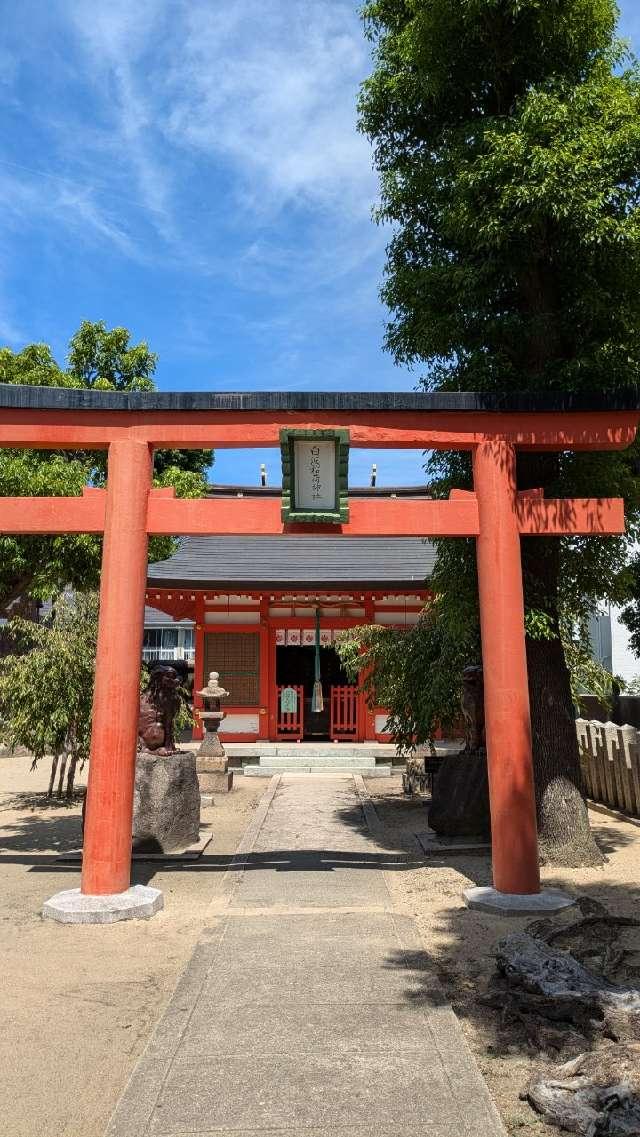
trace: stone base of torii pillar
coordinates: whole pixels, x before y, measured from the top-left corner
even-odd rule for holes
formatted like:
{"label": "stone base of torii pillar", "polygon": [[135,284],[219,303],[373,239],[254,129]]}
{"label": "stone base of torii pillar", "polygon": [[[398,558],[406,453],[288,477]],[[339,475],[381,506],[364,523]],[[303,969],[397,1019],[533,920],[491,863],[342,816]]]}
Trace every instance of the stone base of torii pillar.
{"label": "stone base of torii pillar", "polygon": [[557,889],[549,888],[534,894],[508,894],[488,886],[479,886],[464,890],[463,894],[467,907],[491,914],[506,917],[514,917],[533,916],[546,913],[550,914],[561,911],[575,904],[577,898]]}
{"label": "stone base of torii pillar", "polygon": [[131,919],[150,918],[164,907],[163,893],[158,889],[141,885],[134,885],[123,892],[101,895],[83,894],[79,888],[59,892],[46,901],[42,909],[43,917],[64,923],[79,924],[105,924]]}

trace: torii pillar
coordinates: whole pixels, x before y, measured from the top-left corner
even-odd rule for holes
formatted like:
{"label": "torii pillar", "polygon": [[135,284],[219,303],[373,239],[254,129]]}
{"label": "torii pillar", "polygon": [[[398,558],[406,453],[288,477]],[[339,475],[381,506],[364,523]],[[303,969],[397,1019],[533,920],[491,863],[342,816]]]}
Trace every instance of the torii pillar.
{"label": "torii pillar", "polygon": [[125,893],[129,889],[131,866],[131,827],[140,700],[140,663],[142,653],[148,541],[147,512],[152,480],[152,451],[144,441],[126,440],[111,443],[108,454],[108,474],[100,594],[100,614],[96,661],[91,748],[84,833],[81,892],[94,896]]}
{"label": "torii pillar", "polygon": [[540,881],[524,619],[524,605],[514,447],[503,441],[489,441],[478,444],[473,453],[474,488],[478,506],[479,533],[476,542],[485,706],[485,719],[492,839],[493,889],[477,888],[464,892],[468,905],[498,911],[527,911],[565,906],[560,896],[540,892]]}

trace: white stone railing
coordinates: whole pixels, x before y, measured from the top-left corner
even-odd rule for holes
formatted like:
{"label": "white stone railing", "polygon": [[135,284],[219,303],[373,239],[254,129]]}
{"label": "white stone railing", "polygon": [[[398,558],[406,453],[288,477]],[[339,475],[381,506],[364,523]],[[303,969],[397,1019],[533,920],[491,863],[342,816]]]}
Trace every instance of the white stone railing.
{"label": "white stone railing", "polygon": [[593,720],[577,719],[576,727],[586,794],[592,800],[640,818],[640,731],[630,725],[619,726],[613,723]]}
{"label": "white stone railing", "polygon": [[145,662],[150,662],[160,660],[184,660],[190,662],[194,662],[195,652],[195,648],[190,648],[174,647],[170,648],[154,647],[143,647],[142,657]]}

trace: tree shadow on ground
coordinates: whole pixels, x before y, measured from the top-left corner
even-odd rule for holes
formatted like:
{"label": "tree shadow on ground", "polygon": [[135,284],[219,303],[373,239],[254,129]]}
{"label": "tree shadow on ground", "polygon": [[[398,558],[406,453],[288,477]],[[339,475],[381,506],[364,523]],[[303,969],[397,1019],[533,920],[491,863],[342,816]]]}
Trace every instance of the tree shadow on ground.
{"label": "tree shadow on ground", "polygon": [[[407,977],[402,992],[409,1005],[431,999],[433,977],[437,977],[444,997],[455,1012],[509,1132],[528,1137],[551,1137],[559,1131],[544,1123],[519,1096],[535,1070],[551,1068],[601,1044],[605,1024],[597,1022],[590,1028],[528,1012],[506,992],[495,965],[498,942],[511,934],[536,928],[533,917],[505,918],[467,909],[461,900],[464,887],[492,884],[490,855],[468,856],[445,851],[440,855],[424,855],[420,869],[405,876],[388,878],[394,899],[415,920],[425,949],[409,959],[404,951],[390,953],[385,966]],[[606,860],[602,867],[579,870],[545,867],[543,886],[560,888],[583,900],[598,900],[615,920],[608,920],[605,929],[609,933],[617,918],[640,918],[640,887],[635,883],[640,852],[640,832],[631,819],[594,813],[591,819],[593,832]],[[640,987],[640,928],[631,926],[613,929],[613,942],[607,947],[608,936],[596,928],[578,934],[587,950],[576,955],[587,969],[625,987]],[[411,835],[428,827],[428,799],[422,798],[418,807],[395,793],[377,792],[368,785],[386,846],[400,847]],[[562,928],[564,919],[578,924],[583,917],[577,906],[562,917],[552,917],[552,924]],[[556,940],[560,949],[574,951],[570,935]],[[378,831],[371,832],[371,841],[379,842]]]}
{"label": "tree shadow on ground", "polygon": [[[409,959],[404,951],[391,953],[385,964],[389,969],[407,972],[408,985],[405,997],[410,1003],[421,997],[414,987],[420,981],[428,994],[434,970],[457,1015],[488,1035],[487,1049],[500,1056],[518,1052],[539,1057],[540,1047],[533,1034],[527,1032],[525,1019],[509,1025],[505,1015],[484,1005],[481,1000],[492,988],[496,973],[495,950],[500,940],[512,934],[529,930],[535,933],[539,917],[506,918],[476,912],[457,906],[438,911],[437,919],[442,941],[431,950],[412,953]],[[640,927],[621,928],[619,952],[611,954],[611,966],[593,967],[593,971],[620,985],[640,986]],[[592,884],[577,886],[572,890],[577,899],[599,899],[613,916],[640,917],[640,887],[628,884],[603,883],[598,890]],[[472,923],[481,926],[483,951],[479,956],[470,944],[470,927]],[[575,924],[582,920],[580,909],[575,907]],[[598,1042],[597,1029],[593,1039],[587,1038],[589,1046]]]}
{"label": "tree shadow on ground", "polygon": [[73,797],[69,799],[65,796],[48,796],[46,791],[33,790],[16,792],[4,795],[0,803],[0,812],[27,810],[50,811],[56,809],[67,809],[72,810],[81,809],[86,790],[81,788],[74,791]]}
{"label": "tree shadow on ground", "polygon": [[68,852],[79,847],[81,840],[81,814],[70,810],[68,814],[51,816],[43,816],[33,812],[10,823],[0,826],[0,860],[7,860],[6,853],[55,853]]}
{"label": "tree shadow on ground", "polygon": [[603,824],[597,824],[592,822],[591,829],[597,844],[603,854],[607,856],[614,853],[618,850],[631,845],[636,839],[640,838],[640,830],[635,836],[631,833],[623,833],[618,831],[614,831]]}

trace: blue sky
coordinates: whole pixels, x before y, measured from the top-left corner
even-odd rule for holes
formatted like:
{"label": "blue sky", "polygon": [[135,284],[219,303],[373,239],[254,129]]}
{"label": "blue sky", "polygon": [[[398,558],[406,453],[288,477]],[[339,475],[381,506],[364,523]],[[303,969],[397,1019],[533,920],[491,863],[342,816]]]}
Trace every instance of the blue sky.
{"label": "blue sky", "polygon": [[[0,341],[16,349],[33,340],[48,342],[63,359],[69,337],[84,317],[124,325],[160,354],[157,383],[163,389],[412,389],[418,375],[396,367],[382,348],[385,314],[378,298],[386,235],[369,219],[377,188],[369,147],[355,129],[355,98],[371,63],[354,3],[337,0],[80,0],[23,0],[4,6],[0,72],[3,129],[0,144]],[[380,483],[420,481],[421,457],[413,452],[352,455],[352,483],[366,480],[372,458],[377,459]],[[256,480],[259,461],[267,460],[273,482],[280,476],[274,453],[233,451],[217,454],[215,480]],[[623,0],[622,30],[640,51],[640,3]]]}

